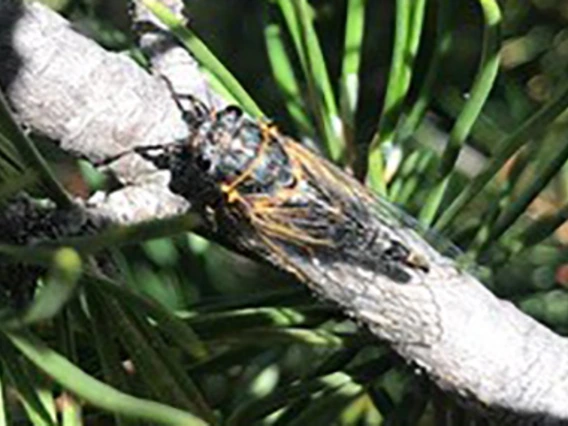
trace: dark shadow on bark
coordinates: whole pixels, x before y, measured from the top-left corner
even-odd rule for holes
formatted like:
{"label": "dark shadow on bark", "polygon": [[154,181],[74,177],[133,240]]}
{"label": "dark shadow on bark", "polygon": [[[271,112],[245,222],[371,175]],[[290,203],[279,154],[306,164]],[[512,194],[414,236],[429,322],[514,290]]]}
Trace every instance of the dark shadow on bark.
{"label": "dark shadow on bark", "polygon": [[0,0],[0,89],[6,91],[15,79],[22,65],[22,61],[13,46],[13,37],[15,26],[23,14],[23,9],[22,2],[18,0]]}

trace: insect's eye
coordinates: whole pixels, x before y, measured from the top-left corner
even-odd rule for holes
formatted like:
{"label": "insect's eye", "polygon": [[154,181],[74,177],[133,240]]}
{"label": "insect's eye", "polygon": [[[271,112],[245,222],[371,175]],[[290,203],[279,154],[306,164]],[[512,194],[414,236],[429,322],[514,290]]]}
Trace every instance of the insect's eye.
{"label": "insect's eye", "polygon": [[210,172],[211,167],[212,163],[210,159],[202,155],[198,155],[195,160],[196,165],[203,171],[206,172]]}
{"label": "insect's eye", "polygon": [[236,120],[236,119],[240,118],[243,114],[243,112],[241,108],[235,105],[228,105],[221,113],[224,115],[230,116],[231,117]]}

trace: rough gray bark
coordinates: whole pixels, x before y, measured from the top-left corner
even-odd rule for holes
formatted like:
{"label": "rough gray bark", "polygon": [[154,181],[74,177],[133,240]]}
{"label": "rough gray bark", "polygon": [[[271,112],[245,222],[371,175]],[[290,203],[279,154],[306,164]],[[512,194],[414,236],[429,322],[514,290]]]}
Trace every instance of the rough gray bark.
{"label": "rough gray bark", "polygon": [[[394,283],[383,276],[369,276],[338,261],[330,272],[343,274],[340,286],[336,279],[330,281],[320,268],[307,269],[309,285],[320,294],[343,305],[347,312],[369,327],[376,336],[389,342],[399,354],[422,367],[440,387],[486,408],[499,416],[501,423],[528,424],[568,424],[568,340],[555,334],[518,310],[511,303],[497,299],[477,280],[428,247],[415,233],[408,231],[407,242],[418,252],[423,253],[432,266],[429,274],[413,277],[412,285]],[[59,142],[64,150],[98,163],[105,162],[125,186],[112,194],[100,194],[88,202],[87,209],[116,223],[131,223],[146,219],[167,216],[188,210],[189,202],[168,190],[170,175],[133,153],[121,155],[135,146],[155,145],[184,137],[187,130],[163,80],[147,73],[126,56],[107,52],[72,29],[68,22],[41,5],[32,4],[25,7],[21,18],[14,22],[12,44],[16,57],[2,49],[0,75],[17,68],[5,86],[6,92],[22,123]],[[155,67],[171,81],[176,91],[193,94],[207,101],[212,95],[191,58],[168,41],[154,34],[141,41],[149,49],[158,42],[167,47],[153,58]]]}
{"label": "rough gray bark", "polygon": [[[63,150],[96,163],[108,163],[108,167],[126,187],[122,190],[107,195],[99,194],[90,204],[118,222],[128,223],[151,218],[168,216],[186,210],[188,205],[185,200],[167,191],[168,173],[157,169],[134,153],[122,155],[133,147],[176,140],[187,135],[186,127],[164,81],[150,75],[127,56],[108,52],[73,30],[65,20],[38,4],[30,4],[21,18],[13,23],[13,54],[5,55],[3,68],[18,68],[14,79],[5,89],[19,120],[35,131],[59,142]],[[21,63],[19,67],[10,65]]]}

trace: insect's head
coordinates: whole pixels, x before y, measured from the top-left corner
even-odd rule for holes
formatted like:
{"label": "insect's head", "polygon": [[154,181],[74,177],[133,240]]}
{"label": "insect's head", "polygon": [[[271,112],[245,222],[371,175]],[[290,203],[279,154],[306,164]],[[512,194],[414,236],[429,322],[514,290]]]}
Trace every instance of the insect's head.
{"label": "insect's head", "polygon": [[239,174],[250,159],[254,157],[256,151],[253,145],[258,143],[255,138],[254,143],[250,143],[250,132],[249,127],[254,127],[254,123],[244,116],[242,110],[236,106],[229,106],[206,119],[197,127],[189,142],[189,148],[194,165],[203,173],[217,182],[227,181]]}

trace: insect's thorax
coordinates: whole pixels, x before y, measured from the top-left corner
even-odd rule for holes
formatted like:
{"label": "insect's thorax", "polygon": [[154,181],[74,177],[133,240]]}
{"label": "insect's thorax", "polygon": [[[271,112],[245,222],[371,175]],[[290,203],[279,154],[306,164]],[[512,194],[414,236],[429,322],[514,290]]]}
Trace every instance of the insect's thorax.
{"label": "insect's thorax", "polygon": [[294,182],[292,161],[285,151],[280,135],[269,125],[253,121],[232,111],[225,110],[218,113],[216,119],[206,122],[200,127],[194,140],[192,149],[197,153],[197,159],[207,171],[210,177],[222,188],[237,192],[242,195],[268,193],[273,193],[281,189],[290,187]]}

